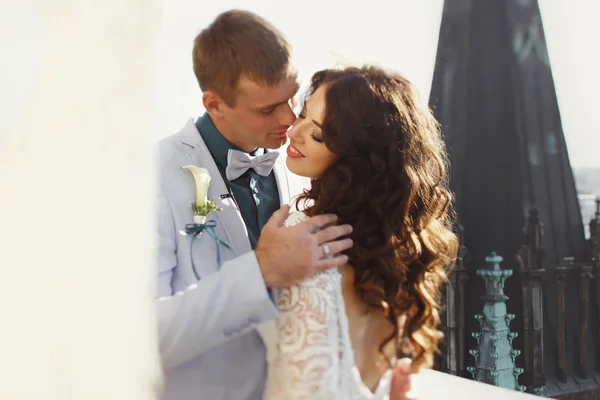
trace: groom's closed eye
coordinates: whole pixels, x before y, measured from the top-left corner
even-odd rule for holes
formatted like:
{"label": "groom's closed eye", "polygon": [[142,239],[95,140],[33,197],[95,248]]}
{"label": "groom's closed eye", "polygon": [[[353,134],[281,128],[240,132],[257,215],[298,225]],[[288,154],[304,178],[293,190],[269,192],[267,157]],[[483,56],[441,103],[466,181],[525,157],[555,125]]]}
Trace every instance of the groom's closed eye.
{"label": "groom's closed eye", "polygon": [[277,107],[269,107],[260,110],[260,113],[264,115],[268,115],[274,112],[276,108]]}
{"label": "groom's closed eye", "polygon": [[257,107],[255,110],[259,112],[260,114],[267,115],[271,114],[279,107],[283,105],[285,105],[289,106],[290,99],[285,100],[278,103],[273,104],[265,105],[261,107]]}
{"label": "groom's closed eye", "polygon": [[298,114],[298,118],[305,119],[306,119],[307,110],[306,105],[306,103],[305,102],[302,106],[301,110]]}

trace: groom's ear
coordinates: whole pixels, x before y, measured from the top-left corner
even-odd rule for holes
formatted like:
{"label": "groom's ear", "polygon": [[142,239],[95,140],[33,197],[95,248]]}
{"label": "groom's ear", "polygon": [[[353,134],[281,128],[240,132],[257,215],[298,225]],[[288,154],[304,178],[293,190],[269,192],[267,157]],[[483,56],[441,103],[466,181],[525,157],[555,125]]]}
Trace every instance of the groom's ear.
{"label": "groom's ear", "polygon": [[222,98],[215,92],[211,90],[207,90],[203,92],[203,104],[207,113],[211,116],[212,119],[219,119],[223,118],[223,107],[225,104]]}

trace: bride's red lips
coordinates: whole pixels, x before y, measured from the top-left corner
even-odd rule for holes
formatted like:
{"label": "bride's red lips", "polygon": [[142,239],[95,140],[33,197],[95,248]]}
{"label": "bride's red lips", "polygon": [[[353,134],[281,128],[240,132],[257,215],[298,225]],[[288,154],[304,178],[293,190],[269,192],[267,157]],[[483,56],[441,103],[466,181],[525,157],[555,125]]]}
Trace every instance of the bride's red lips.
{"label": "bride's red lips", "polygon": [[291,144],[288,145],[286,152],[289,158],[301,158],[305,157],[296,147]]}

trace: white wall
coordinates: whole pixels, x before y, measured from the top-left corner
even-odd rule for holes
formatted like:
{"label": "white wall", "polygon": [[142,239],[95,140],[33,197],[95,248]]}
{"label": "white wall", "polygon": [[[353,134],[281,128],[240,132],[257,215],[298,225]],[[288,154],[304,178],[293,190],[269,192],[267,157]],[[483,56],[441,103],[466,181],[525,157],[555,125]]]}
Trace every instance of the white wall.
{"label": "white wall", "polygon": [[101,2],[77,0],[18,0],[0,12],[2,63],[0,78],[0,267],[0,399],[82,400],[152,400],[159,375],[153,307],[154,249],[154,175],[153,144],[156,136],[152,119],[155,45],[159,27],[160,0],[105,0]]}
{"label": "white wall", "polygon": [[460,378],[452,375],[432,370],[424,370],[415,381],[416,385],[415,396],[420,400],[528,400],[541,400],[543,397],[502,388],[464,378]]}

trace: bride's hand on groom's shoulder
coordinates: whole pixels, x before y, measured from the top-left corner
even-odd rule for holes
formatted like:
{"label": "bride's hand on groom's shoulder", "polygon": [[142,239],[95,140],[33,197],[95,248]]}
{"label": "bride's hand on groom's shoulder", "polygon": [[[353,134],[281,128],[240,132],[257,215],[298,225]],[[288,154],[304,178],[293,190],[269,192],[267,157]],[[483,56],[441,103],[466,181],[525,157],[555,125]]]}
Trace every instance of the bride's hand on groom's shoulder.
{"label": "bride's hand on groom's shoulder", "polygon": [[[348,225],[336,225],[337,217],[331,214],[314,216],[294,226],[284,228],[284,223],[289,214],[289,206],[286,205],[276,212],[265,225],[262,230],[255,252],[260,268],[267,286],[279,288],[288,287],[324,270],[348,263],[348,257],[340,253],[352,247],[352,239],[346,238],[352,231],[352,227]],[[333,257],[326,257],[327,249]]]}
{"label": "bride's hand on groom's shoulder", "polygon": [[413,381],[410,369],[411,364],[411,360],[407,358],[398,361],[394,367],[393,371],[390,394],[390,400],[419,400],[415,395],[412,381]]}

